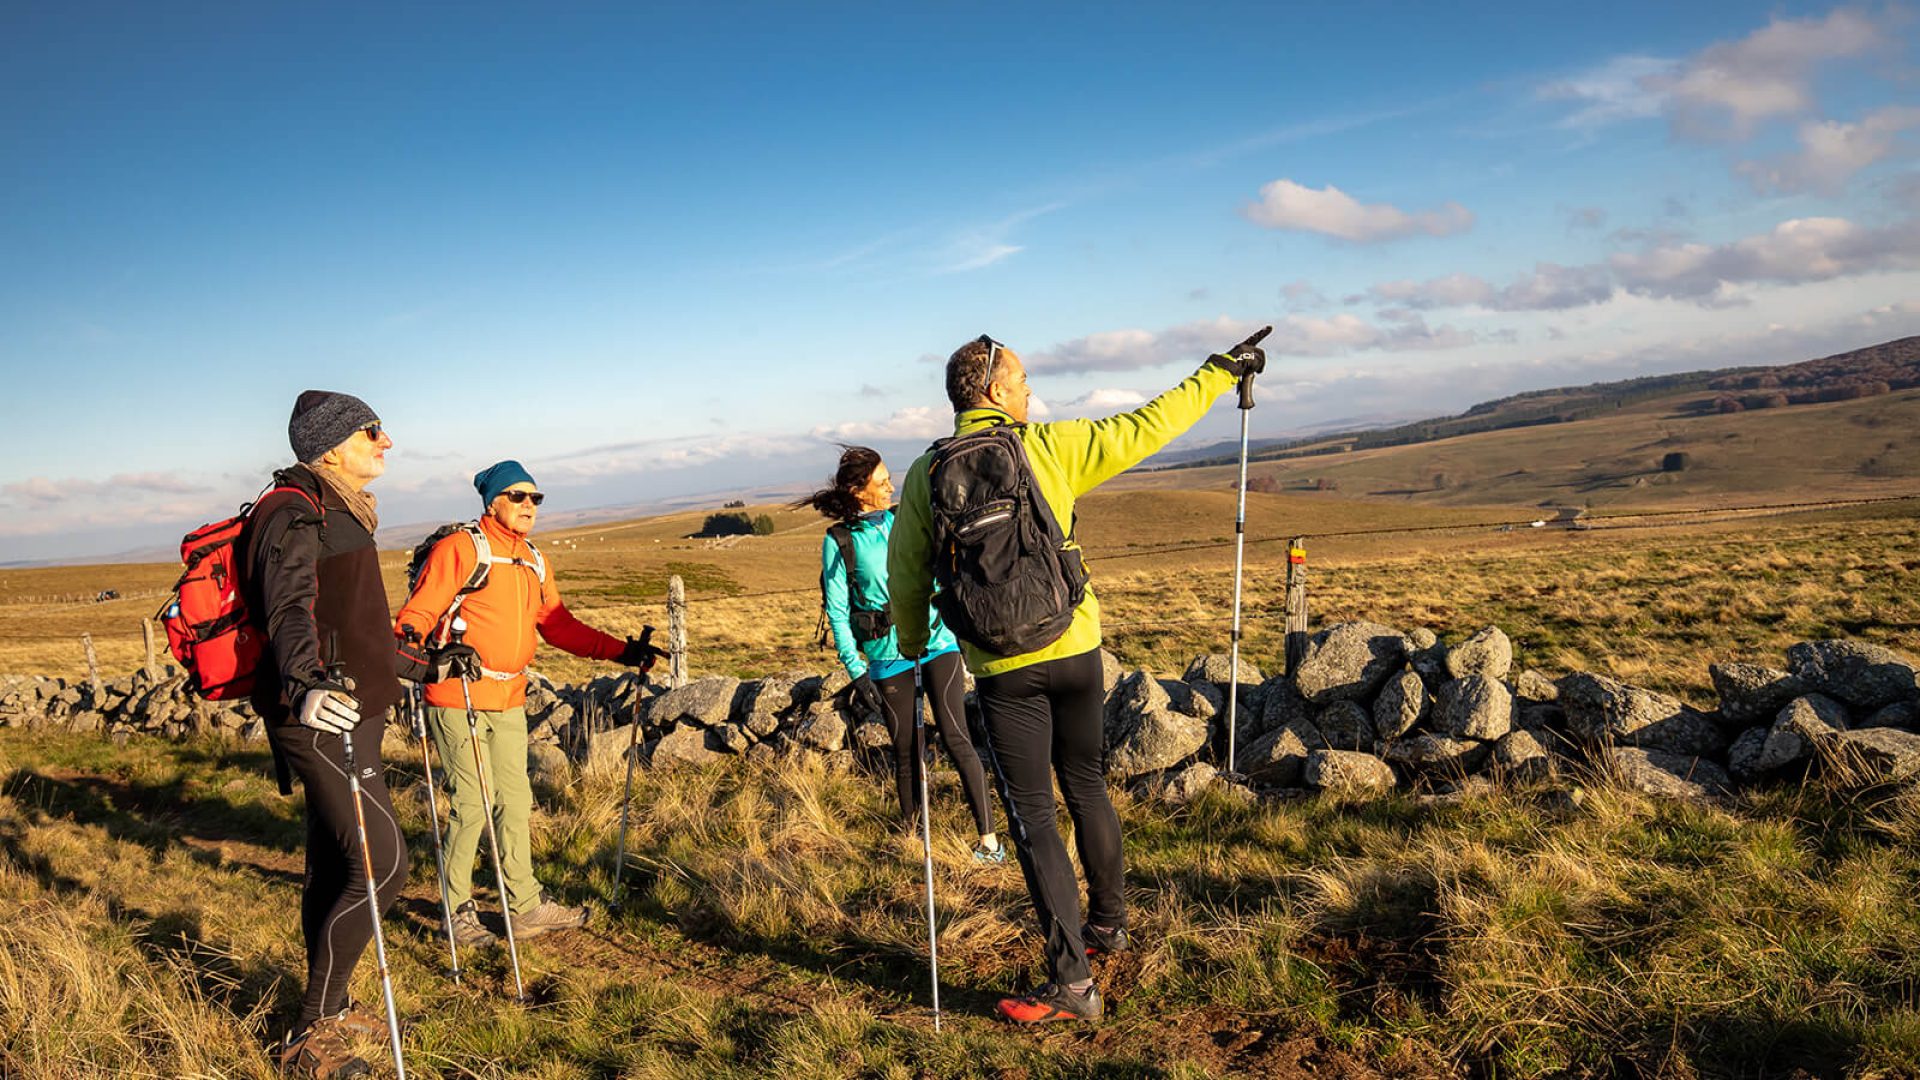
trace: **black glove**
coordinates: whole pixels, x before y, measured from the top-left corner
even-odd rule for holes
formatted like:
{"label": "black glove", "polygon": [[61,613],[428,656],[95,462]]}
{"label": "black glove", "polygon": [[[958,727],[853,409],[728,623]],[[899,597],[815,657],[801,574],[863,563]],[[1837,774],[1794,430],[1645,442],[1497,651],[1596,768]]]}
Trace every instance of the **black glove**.
{"label": "black glove", "polygon": [[450,642],[429,652],[427,682],[435,683],[457,678],[472,681],[482,677],[482,666],[479,654],[473,647],[462,642]]}
{"label": "black glove", "polygon": [[617,663],[637,669],[643,674],[649,671],[657,659],[665,654],[644,640],[628,637],[621,653],[615,659]]}
{"label": "black glove", "polygon": [[1257,346],[1272,330],[1272,326],[1266,326],[1224,353],[1216,354],[1208,358],[1208,363],[1219,367],[1240,379],[1263,372],[1266,360],[1264,351]]}
{"label": "black glove", "polygon": [[869,674],[864,673],[851,682],[849,695],[852,702],[873,715],[883,719],[888,716],[885,706],[883,696],[876,684]]}

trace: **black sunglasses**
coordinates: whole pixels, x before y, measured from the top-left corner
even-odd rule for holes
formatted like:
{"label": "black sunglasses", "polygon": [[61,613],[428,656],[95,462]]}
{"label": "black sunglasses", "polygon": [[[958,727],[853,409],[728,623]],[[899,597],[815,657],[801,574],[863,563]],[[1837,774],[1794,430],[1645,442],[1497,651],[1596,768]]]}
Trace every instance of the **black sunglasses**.
{"label": "black sunglasses", "polygon": [[983,334],[976,338],[974,343],[988,346],[989,363],[981,390],[982,396],[993,384],[999,356],[1007,347],[987,335]]}
{"label": "black sunglasses", "polygon": [[531,502],[533,506],[538,507],[543,503],[545,497],[543,492],[531,491],[510,490],[502,492],[503,496],[513,503]]}
{"label": "black sunglasses", "polygon": [[381,422],[375,421],[360,428],[359,431],[367,435],[370,440],[377,443],[383,437],[383,428]]}

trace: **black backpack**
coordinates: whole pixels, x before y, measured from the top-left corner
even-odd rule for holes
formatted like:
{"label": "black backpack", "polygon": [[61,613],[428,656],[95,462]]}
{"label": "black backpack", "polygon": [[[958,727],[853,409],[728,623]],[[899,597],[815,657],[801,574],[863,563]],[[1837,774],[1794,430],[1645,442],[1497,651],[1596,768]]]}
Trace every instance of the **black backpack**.
{"label": "black backpack", "polygon": [[1071,545],[1039,488],[1017,426],[1004,424],[933,443],[929,471],[930,503],[935,577],[942,589],[934,595],[935,608],[960,637],[976,647],[999,656],[1017,656],[1045,647],[1064,634],[1084,596],[1088,577],[1079,551]]}
{"label": "black backpack", "polygon": [[[854,573],[855,558],[849,522],[839,522],[827,528],[827,535],[835,541],[842,557],[848,595],[849,619],[855,641],[861,645],[886,637],[892,631],[892,620],[887,609],[864,609],[855,604],[856,591]],[[823,648],[829,644],[829,629],[826,614],[826,580],[824,566],[821,580],[822,600],[821,614],[817,628],[819,636],[818,644]]]}

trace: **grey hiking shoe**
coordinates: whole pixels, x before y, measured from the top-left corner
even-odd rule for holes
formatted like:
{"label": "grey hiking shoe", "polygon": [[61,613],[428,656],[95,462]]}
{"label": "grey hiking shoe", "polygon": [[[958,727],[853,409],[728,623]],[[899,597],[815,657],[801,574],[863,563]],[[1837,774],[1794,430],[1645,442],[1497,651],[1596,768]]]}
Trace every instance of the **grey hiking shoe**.
{"label": "grey hiking shoe", "polygon": [[531,937],[554,930],[571,929],[584,926],[588,917],[588,908],[559,905],[543,897],[535,906],[527,911],[510,915],[512,929],[517,939]]}
{"label": "grey hiking shoe", "polygon": [[337,1017],[323,1017],[297,1035],[291,1034],[271,1051],[275,1064],[284,1075],[319,1080],[341,1080],[370,1075],[371,1068],[368,1062],[354,1054]]}
{"label": "grey hiking shoe", "polygon": [[1126,951],[1130,946],[1130,938],[1125,927],[1103,928],[1087,922],[1082,928],[1082,937],[1085,955],[1090,958],[1101,955]]}
{"label": "grey hiking shoe", "polygon": [[497,940],[496,936],[480,922],[477,906],[470,901],[456,909],[452,922],[454,938],[457,945],[464,948],[478,948],[493,944]]}

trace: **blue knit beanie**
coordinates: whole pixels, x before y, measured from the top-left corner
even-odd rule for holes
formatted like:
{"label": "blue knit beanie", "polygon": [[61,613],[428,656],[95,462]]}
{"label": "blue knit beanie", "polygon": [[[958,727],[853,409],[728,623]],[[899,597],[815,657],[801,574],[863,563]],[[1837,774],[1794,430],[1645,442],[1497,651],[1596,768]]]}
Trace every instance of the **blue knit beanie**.
{"label": "blue knit beanie", "polygon": [[533,479],[519,462],[512,460],[504,460],[476,474],[472,482],[482,498],[483,505],[490,506],[493,500],[508,488],[517,483],[534,483]]}

